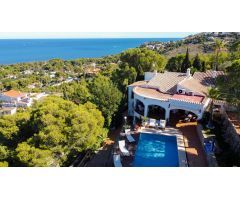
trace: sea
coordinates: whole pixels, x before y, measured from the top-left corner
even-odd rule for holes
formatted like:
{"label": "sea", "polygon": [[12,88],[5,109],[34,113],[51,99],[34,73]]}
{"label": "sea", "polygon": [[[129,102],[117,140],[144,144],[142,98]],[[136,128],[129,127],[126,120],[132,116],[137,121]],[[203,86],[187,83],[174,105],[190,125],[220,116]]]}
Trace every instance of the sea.
{"label": "sea", "polygon": [[103,39],[0,39],[0,64],[11,64],[27,62],[42,61],[46,61],[54,58],[58,58],[66,60],[71,60],[79,58],[96,58],[120,53],[125,50],[132,48],[138,47],[146,42],[157,41],[165,42],[178,40],[181,38],[113,38],[105,38]]}

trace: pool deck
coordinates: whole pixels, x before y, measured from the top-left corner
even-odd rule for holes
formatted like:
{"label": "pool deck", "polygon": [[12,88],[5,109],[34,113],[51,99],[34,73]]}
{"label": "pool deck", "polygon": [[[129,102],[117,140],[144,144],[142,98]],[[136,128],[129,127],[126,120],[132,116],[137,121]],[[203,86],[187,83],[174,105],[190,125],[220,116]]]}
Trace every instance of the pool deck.
{"label": "pool deck", "polygon": [[[127,137],[122,136],[118,139],[123,140],[127,141],[126,142],[126,146],[130,153],[130,156],[121,156],[121,160],[123,167],[131,167],[133,166],[134,156],[136,151],[139,138],[141,132],[144,133],[154,134],[171,135],[169,136],[175,135],[177,139],[178,150],[179,164],[180,167],[186,167],[188,166],[184,143],[184,139],[182,133],[182,132],[177,129],[168,127],[164,130],[158,130],[150,128],[143,128],[137,132],[136,132],[133,134],[132,135],[135,140],[135,142],[131,143],[125,138]],[[117,147],[116,149],[115,147],[114,154],[121,154],[120,150]]]}
{"label": "pool deck", "polygon": [[207,167],[208,165],[206,156],[203,148],[197,133],[196,126],[197,128],[197,123],[185,123],[181,124],[178,124],[176,125],[183,135],[186,152],[188,163],[189,166],[192,167]]}

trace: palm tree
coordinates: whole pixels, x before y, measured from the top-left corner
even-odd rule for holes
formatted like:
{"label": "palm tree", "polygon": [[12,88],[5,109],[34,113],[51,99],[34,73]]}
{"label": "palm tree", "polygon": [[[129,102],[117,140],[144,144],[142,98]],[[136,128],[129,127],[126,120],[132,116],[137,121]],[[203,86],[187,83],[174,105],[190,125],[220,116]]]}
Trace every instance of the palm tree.
{"label": "palm tree", "polygon": [[220,97],[220,93],[218,89],[216,88],[210,88],[208,91],[208,97],[212,99],[210,106],[210,118],[208,122],[207,126],[209,129],[213,129],[214,128],[213,121],[213,102],[214,100],[219,98]]}
{"label": "palm tree", "polygon": [[215,55],[215,70],[218,71],[219,61],[219,56],[221,52],[225,50],[225,42],[223,40],[217,39],[216,38],[214,47]]}
{"label": "palm tree", "polygon": [[216,88],[212,88],[208,90],[208,97],[209,97],[213,99],[218,99],[220,97],[220,93],[218,89]]}

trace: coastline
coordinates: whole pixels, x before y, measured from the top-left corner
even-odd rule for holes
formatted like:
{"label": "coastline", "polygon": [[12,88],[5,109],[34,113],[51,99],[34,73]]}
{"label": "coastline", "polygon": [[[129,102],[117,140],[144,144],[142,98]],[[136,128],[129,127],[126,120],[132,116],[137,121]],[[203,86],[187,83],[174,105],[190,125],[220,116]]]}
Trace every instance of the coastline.
{"label": "coastline", "polygon": [[44,62],[52,59],[57,58],[65,60],[73,60],[83,58],[98,58],[115,55],[121,53],[121,52],[130,48],[135,48],[140,46],[146,42],[158,41],[162,42],[175,41],[182,39],[180,38],[80,38],[48,39],[0,39],[0,65],[8,65],[20,63]]}

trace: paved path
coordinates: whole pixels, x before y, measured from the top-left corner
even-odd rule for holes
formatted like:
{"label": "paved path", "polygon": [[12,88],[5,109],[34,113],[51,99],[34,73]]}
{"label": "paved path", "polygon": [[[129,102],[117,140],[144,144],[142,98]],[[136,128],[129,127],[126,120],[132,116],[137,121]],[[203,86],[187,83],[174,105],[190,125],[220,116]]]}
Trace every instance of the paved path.
{"label": "paved path", "polygon": [[190,124],[192,125],[184,124],[186,125],[182,124],[178,127],[180,131],[182,131],[184,138],[185,147],[188,161],[189,166],[192,167],[208,167],[207,162],[205,154],[199,138],[197,134],[196,125],[197,124]]}

